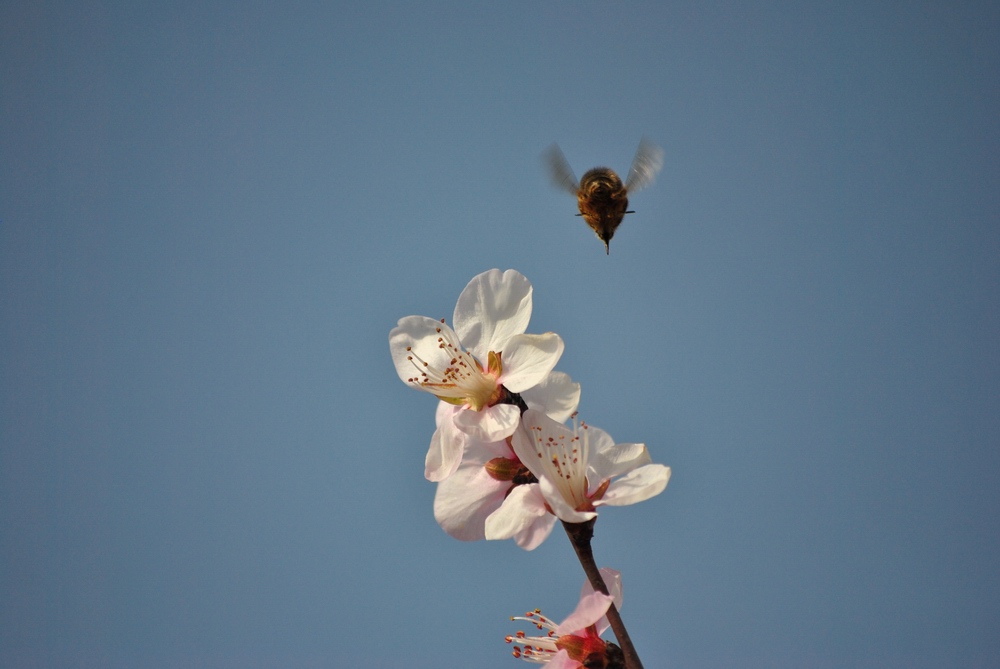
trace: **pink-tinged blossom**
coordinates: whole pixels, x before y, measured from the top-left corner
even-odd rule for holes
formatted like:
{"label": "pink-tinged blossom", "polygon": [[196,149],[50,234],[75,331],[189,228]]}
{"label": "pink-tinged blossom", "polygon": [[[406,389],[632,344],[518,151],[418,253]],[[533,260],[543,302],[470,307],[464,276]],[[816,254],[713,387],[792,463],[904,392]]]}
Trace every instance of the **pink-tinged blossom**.
{"label": "pink-tinged blossom", "polygon": [[[519,460],[538,479],[537,490],[547,508],[561,520],[572,523],[584,522],[596,517],[600,505],[628,505],[645,500],[662,492],[669,481],[671,468],[652,463],[644,444],[618,444],[603,430],[583,424],[575,424],[571,429],[538,411],[528,410],[522,418],[522,426],[513,435],[512,448]],[[488,539],[508,539],[525,524],[525,511],[511,504],[505,504],[487,519],[485,531]]]}
{"label": "pink-tinged blossom", "polygon": [[486,538],[485,527],[488,518],[505,504],[517,504],[521,521],[518,527],[510,536],[524,550],[533,550],[551,534],[556,518],[546,510],[541,494],[532,493],[538,487],[529,471],[520,463],[507,441],[485,442],[470,438],[460,465],[452,475],[439,482],[434,501],[434,515],[440,526],[452,537],[465,541],[478,541]]}
{"label": "pink-tinged blossom", "polygon": [[[434,501],[434,515],[439,524],[450,536],[465,541],[485,540],[485,525],[488,517],[504,505],[510,505],[518,510],[520,523],[510,535],[522,549],[531,550],[541,544],[550,534],[556,519],[547,509],[535,478],[521,462],[510,446],[510,438],[494,442],[486,442],[461,434],[463,455],[456,472],[439,482]],[[539,408],[556,420],[565,420],[576,410],[581,388],[562,372],[552,372],[543,383],[522,395],[528,406]],[[448,443],[448,438],[437,438],[438,432],[449,429],[447,420],[441,420],[443,410],[439,409],[439,427],[432,442],[432,453],[436,444]],[[456,408],[442,403],[450,412]]]}
{"label": "pink-tinged blossom", "polygon": [[584,584],[578,606],[563,622],[558,625],[542,615],[539,609],[510,619],[529,622],[545,634],[530,636],[522,631],[506,637],[507,643],[513,644],[513,656],[530,662],[547,664],[547,669],[574,669],[606,666],[612,657],[620,658],[620,649],[602,639],[601,635],[609,626],[606,614],[612,603],[620,610],[622,603],[621,573],[608,568],[601,568],[601,574],[610,594],[606,595],[594,590],[588,582]]}
{"label": "pink-tinged blossom", "polygon": [[438,432],[428,454],[425,474],[429,480],[440,481],[455,471],[461,459],[462,443],[456,432],[485,441],[498,441],[510,436],[519,424],[520,411],[517,406],[506,402],[508,393],[525,393],[546,379],[561,355],[565,345],[556,333],[536,335],[525,334],[532,310],[532,287],[526,278],[514,270],[501,271],[494,269],[474,277],[460,295],[453,314],[454,330],[443,321],[421,316],[408,316],[401,319],[389,335],[390,350],[398,376],[407,384],[433,394],[456,409],[449,416],[457,431],[442,427],[442,409],[438,411]]}

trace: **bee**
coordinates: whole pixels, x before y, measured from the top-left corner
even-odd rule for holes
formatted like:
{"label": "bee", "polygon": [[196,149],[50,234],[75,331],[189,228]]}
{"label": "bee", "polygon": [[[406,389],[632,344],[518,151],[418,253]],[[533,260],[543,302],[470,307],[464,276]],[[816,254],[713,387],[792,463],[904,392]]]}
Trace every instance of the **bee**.
{"label": "bee", "polygon": [[576,196],[578,201],[579,214],[603,242],[609,255],[609,243],[626,214],[635,212],[628,209],[627,193],[636,191],[652,183],[663,162],[663,149],[642,138],[625,182],[612,170],[606,167],[596,167],[586,172],[578,183],[568,162],[557,144],[552,144],[543,155],[554,185]]}

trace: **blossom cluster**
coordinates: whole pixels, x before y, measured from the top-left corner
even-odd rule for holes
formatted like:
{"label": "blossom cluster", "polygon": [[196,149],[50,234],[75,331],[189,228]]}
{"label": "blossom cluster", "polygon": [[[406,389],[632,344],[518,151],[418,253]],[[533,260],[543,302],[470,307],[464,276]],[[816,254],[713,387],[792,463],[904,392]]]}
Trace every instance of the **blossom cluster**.
{"label": "blossom cluster", "polygon": [[[403,317],[389,335],[390,353],[401,381],[438,398],[434,430],[425,460],[425,477],[436,484],[434,518],[449,535],[464,541],[511,539],[528,551],[543,543],[560,519],[591,581],[585,584],[577,609],[558,626],[536,609],[513,619],[528,622],[541,632],[531,635],[521,631],[506,638],[516,658],[548,665],[550,669],[576,669],[592,667],[642,669],[617,610],[621,605],[621,576],[607,567],[598,573],[589,545],[594,521],[601,505],[630,505],[660,494],[669,482],[670,468],[652,463],[644,443],[616,443],[607,432],[579,421],[580,385],[555,368],[564,350],[563,340],[556,333],[526,334],[532,310],[532,286],[520,272],[491,270],[474,277],[459,296],[451,323],[423,316]],[[610,624],[622,647],[600,637]]]}
{"label": "blossom cluster", "polygon": [[565,345],[557,333],[526,334],[532,310],[532,285],[519,271],[492,269],[473,278],[458,298],[450,327],[446,321],[422,316],[404,316],[390,333],[389,346],[396,370],[403,383],[437,396],[436,425],[425,461],[425,478],[438,484],[434,504],[435,519],[449,535],[464,541],[511,539],[528,551],[545,541],[557,520],[579,524],[593,519],[602,505],[621,506],[643,501],[664,491],[670,476],[670,468],[652,462],[644,444],[628,443],[616,444],[608,433],[576,419],[581,387],[566,374],[555,370]]}

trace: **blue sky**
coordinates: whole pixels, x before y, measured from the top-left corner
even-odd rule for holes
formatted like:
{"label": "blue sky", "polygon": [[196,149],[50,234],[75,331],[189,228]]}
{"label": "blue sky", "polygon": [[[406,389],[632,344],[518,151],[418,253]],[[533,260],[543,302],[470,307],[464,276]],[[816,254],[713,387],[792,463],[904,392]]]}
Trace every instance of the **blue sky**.
{"label": "blue sky", "polygon": [[[250,667],[499,668],[520,666],[503,643],[511,616],[536,607],[558,619],[574,607],[583,575],[559,532],[530,554],[507,542],[463,544],[443,534],[430,512],[435,487],[421,477],[435,402],[399,383],[388,355],[387,332],[406,314],[449,317],[462,287],[483,270],[516,268],[535,285],[531,332],[556,331],[567,345],[559,367],[582,384],[581,417],[623,441],[642,441],[674,474],[664,495],[600,515],[594,547],[598,562],[623,571],[625,620],[647,667],[994,667],[1000,665],[1000,489],[1000,83],[1000,14],[995,3],[522,3],[504,4],[110,3],[0,3],[0,664],[6,667]],[[658,182],[636,195],[608,255],[575,213],[574,200],[549,186],[538,156],[556,140],[578,174],[599,163],[624,172],[642,135],[665,148]]]}

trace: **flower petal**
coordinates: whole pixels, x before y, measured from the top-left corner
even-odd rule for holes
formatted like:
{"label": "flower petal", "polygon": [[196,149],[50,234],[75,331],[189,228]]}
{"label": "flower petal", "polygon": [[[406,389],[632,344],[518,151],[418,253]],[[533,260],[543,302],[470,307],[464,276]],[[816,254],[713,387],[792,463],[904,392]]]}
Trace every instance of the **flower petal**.
{"label": "flower petal", "polygon": [[485,536],[488,540],[507,539],[512,537],[519,533],[529,529],[534,522],[548,513],[545,507],[544,500],[538,492],[536,484],[522,484],[514,487],[503,502],[501,506],[486,519],[485,526]]}
{"label": "flower petal", "polygon": [[562,423],[569,419],[577,409],[579,403],[581,391],[580,384],[572,381],[569,375],[558,371],[552,371],[541,382],[521,393],[522,398],[530,408],[545,412],[552,419]]}
{"label": "flower petal", "polygon": [[496,457],[511,458],[516,457],[509,445],[504,440],[500,440],[493,442],[488,442],[473,438],[468,441],[463,458],[462,467],[477,465],[481,467]]}
{"label": "flower petal", "polygon": [[[555,516],[547,512],[542,516],[538,517],[525,529],[516,533],[513,538],[516,544],[521,548],[528,551],[535,549],[538,546],[547,538],[552,531],[557,520]],[[538,492],[538,497],[544,505],[544,500]]]}
{"label": "flower petal", "polygon": [[614,439],[605,430],[586,423],[586,433],[588,438],[590,458],[597,453],[614,449],[615,445]]}
{"label": "flower petal", "polygon": [[438,408],[436,420],[438,427],[433,434],[429,449],[425,459],[425,479],[434,482],[439,482],[451,476],[459,467],[469,436],[458,429],[454,422],[454,417],[462,409],[440,401]]}
{"label": "flower petal", "polygon": [[[623,596],[621,576],[621,572],[607,567],[601,567],[599,571],[607,587],[616,607],[620,609],[623,602]],[[587,579],[584,584],[581,590],[581,597],[595,591]]]}
{"label": "flower petal", "polygon": [[[429,448],[425,458],[425,477],[428,481],[435,482],[442,481],[454,473],[461,461],[461,454],[463,450],[462,443],[443,434],[440,428],[433,433]],[[468,437],[463,433],[456,431],[461,438]]]}
{"label": "flower petal", "polygon": [[445,424],[453,421],[454,415],[461,409],[458,406],[442,401],[438,403],[435,412],[435,425],[439,428]]}
{"label": "flower petal", "polygon": [[559,650],[545,665],[547,669],[579,669],[584,666],[578,661],[571,659],[565,650]]}
{"label": "flower petal", "polygon": [[574,432],[562,424],[555,421],[540,411],[529,409],[522,416],[522,427],[513,433],[512,448],[522,463],[543,485],[542,492],[551,509],[559,518],[568,522],[584,522],[595,514],[583,515],[574,510],[589,505],[586,487],[586,449],[582,449]]}
{"label": "flower petal", "polygon": [[439,320],[423,316],[408,316],[399,320],[396,328],[391,331],[389,337],[390,352],[398,375],[405,383],[411,384],[420,380],[421,368],[420,360],[442,369],[448,366],[451,358],[451,353],[439,345],[440,329],[451,329]]}
{"label": "flower petal", "polygon": [[460,430],[473,437],[487,442],[500,441],[511,435],[516,429],[520,420],[520,412],[518,408],[509,404],[499,404],[479,411],[468,409],[461,411],[455,415],[454,422]]}
{"label": "flower petal", "polygon": [[554,332],[540,335],[519,334],[510,338],[503,350],[503,371],[500,380],[511,392],[520,393],[542,382],[553,369],[561,356],[564,346],[562,339]]}
{"label": "flower petal", "polygon": [[[619,571],[606,567],[601,567],[600,572],[603,580],[608,589],[613,600],[613,604],[620,610],[623,602],[621,575]],[[603,616],[596,624],[596,629],[598,636],[604,633],[610,626],[606,616]],[[588,579],[586,580],[581,591],[581,598],[595,592]]]}
{"label": "flower petal", "polygon": [[489,351],[501,352],[511,336],[526,332],[532,308],[532,288],[530,282],[516,270],[508,270],[502,273],[497,269],[492,269],[473,278],[462,292],[457,301],[452,322],[465,348],[483,362]]}
{"label": "flower petal", "polygon": [[547,476],[539,477],[539,484],[542,494],[552,510],[559,519],[571,523],[578,523],[585,522],[597,516],[597,512],[585,511],[578,511],[568,504],[559,490]]}
{"label": "flower petal", "polygon": [[651,463],[651,459],[645,444],[636,444],[625,443],[614,445],[609,448],[598,448],[595,453],[592,449],[589,463],[590,474],[589,478],[593,487],[599,486],[602,482],[614,477],[624,474],[640,466]]}
{"label": "flower petal", "polygon": [[[540,479],[546,475],[546,471],[535,449],[531,428],[547,424],[538,417],[546,415],[538,410],[529,409],[522,417],[520,429],[516,429],[511,440],[512,448],[519,459],[535,477]],[[557,430],[569,433],[568,429],[563,424],[558,424]]]}
{"label": "flower petal", "polygon": [[[438,484],[434,502],[434,516],[444,531],[454,538],[465,541],[485,540],[485,523],[488,516],[501,506],[510,483],[494,480],[479,462],[471,462],[467,459],[453,475]],[[503,442],[487,445],[477,442],[469,446],[469,452],[478,448],[484,451],[483,458],[509,456],[509,450]]]}
{"label": "flower petal", "polygon": [[608,505],[619,506],[628,505],[643,501],[659,494],[664,490],[669,480],[671,472],[670,468],[660,464],[648,464],[633,470],[624,477],[612,481],[602,499],[594,502],[595,506],[600,505]]}
{"label": "flower petal", "polygon": [[576,608],[556,629],[558,635],[573,634],[597,623],[607,612],[613,600],[612,596],[593,591],[586,595],[582,596]]}

